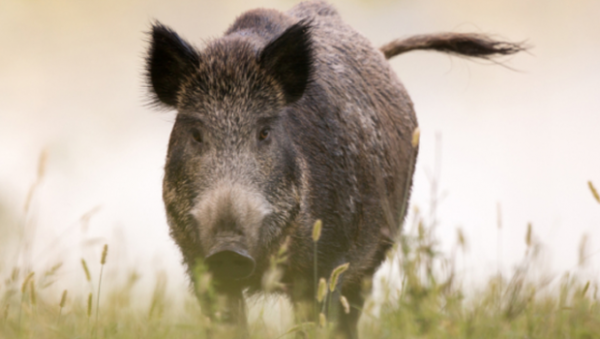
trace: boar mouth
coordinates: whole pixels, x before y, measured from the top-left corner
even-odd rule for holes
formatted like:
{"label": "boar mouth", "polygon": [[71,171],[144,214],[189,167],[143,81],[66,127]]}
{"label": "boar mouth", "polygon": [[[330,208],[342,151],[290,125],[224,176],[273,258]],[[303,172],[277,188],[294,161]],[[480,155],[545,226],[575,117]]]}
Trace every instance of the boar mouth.
{"label": "boar mouth", "polygon": [[254,259],[244,248],[237,244],[230,244],[232,243],[222,246],[218,246],[212,249],[204,259],[204,261],[209,271],[217,281],[224,281],[241,280],[250,277],[254,272],[256,264]]}

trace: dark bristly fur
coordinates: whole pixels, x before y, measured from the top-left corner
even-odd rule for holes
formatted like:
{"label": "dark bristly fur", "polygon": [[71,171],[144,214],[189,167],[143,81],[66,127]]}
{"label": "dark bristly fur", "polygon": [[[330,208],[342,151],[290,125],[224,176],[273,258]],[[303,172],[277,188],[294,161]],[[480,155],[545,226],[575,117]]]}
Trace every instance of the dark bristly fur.
{"label": "dark bristly fur", "polygon": [[381,47],[380,51],[384,53],[387,60],[400,54],[415,50],[430,50],[470,57],[475,57],[487,59],[503,55],[509,55],[524,51],[527,49],[523,44],[493,40],[493,39],[483,34],[465,33],[438,33],[440,34],[419,35],[393,41]]}
{"label": "dark bristly fur", "polygon": [[[192,279],[197,262],[202,260],[213,274],[216,290],[224,298],[229,321],[246,330],[243,292],[256,293],[262,291],[264,274],[270,267],[270,259],[288,238],[287,261],[282,264],[281,291],[292,299],[300,321],[309,320],[298,305],[315,302],[314,278],[329,277],[336,266],[349,262],[349,268],[341,275],[330,303],[339,334],[346,338],[357,338],[357,324],[364,299],[363,281],[370,279],[384,260],[401,226],[408,201],[418,149],[411,144],[412,136],[418,124],[411,99],[385,58],[415,49],[431,49],[450,53],[487,58],[497,54],[509,54],[524,50],[521,45],[494,41],[484,36],[449,34],[416,37],[391,43],[379,50],[344,22],[333,7],[323,1],[302,2],[286,13],[264,9],[248,11],[237,18],[223,36],[208,43],[204,49],[197,51],[170,29],[156,22],[147,59],[147,77],[155,102],[178,111],[169,142],[163,187],[163,196],[171,235],[181,250],[184,262]],[[317,219],[323,220],[315,258],[312,227]],[[352,304],[349,314],[339,311],[340,293]],[[216,313],[203,306],[211,317]],[[199,294],[200,301],[206,300],[207,295]],[[313,274],[316,261],[317,277]]]}

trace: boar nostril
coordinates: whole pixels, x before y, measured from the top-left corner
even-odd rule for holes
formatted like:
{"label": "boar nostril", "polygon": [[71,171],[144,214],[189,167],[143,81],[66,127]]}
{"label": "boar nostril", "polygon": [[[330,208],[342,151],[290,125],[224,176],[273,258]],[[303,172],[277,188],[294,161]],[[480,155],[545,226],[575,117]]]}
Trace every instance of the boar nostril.
{"label": "boar nostril", "polygon": [[211,254],[205,258],[205,263],[216,280],[231,279],[235,279],[237,280],[249,277],[253,273],[255,266],[255,261],[246,251],[240,250],[223,250]]}

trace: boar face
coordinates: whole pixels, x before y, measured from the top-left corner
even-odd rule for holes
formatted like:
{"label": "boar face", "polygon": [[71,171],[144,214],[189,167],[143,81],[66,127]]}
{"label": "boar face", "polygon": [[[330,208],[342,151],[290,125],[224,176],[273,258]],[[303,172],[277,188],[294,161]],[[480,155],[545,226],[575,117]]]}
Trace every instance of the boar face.
{"label": "boar face", "polygon": [[210,44],[200,53],[169,29],[157,23],[153,26],[151,47],[147,62],[148,77],[156,103],[176,108],[178,112],[170,138],[163,187],[163,196],[172,235],[182,250],[188,269],[192,269],[198,259],[202,259],[218,281],[230,283],[245,280],[256,275],[266,265],[269,254],[278,247],[299,210],[298,168],[295,151],[285,124],[295,102],[301,98],[310,76],[311,56],[308,24],[301,22],[292,26],[270,41],[249,38],[241,34],[227,36]]}

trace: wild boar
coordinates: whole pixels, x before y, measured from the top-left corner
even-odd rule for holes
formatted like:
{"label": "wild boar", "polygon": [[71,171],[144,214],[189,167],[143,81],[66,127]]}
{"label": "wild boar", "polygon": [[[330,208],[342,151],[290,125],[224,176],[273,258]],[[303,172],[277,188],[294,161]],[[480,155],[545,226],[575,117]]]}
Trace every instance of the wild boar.
{"label": "wild boar", "polygon": [[[164,176],[163,197],[172,236],[179,247],[191,278],[198,262],[203,263],[211,274],[218,293],[228,297],[231,322],[245,325],[243,290],[252,293],[261,292],[263,275],[270,266],[269,260],[287,240],[287,261],[282,264],[282,289],[296,305],[304,301],[315,302],[315,278],[329,277],[333,269],[348,262],[350,268],[339,278],[336,297],[343,295],[352,306],[349,313],[337,312],[337,329],[342,336],[355,338],[363,299],[361,283],[372,276],[384,259],[401,227],[409,197],[417,150],[411,142],[417,121],[411,100],[386,59],[410,50],[427,49],[484,58],[515,53],[524,49],[518,44],[495,41],[485,36],[473,34],[439,34],[419,36],[393,42],[379,49],[342,21],[335,9],[325,2],[302,2],[286,13],[267,9],[250,10],[238,17],[224,35],[198,50],[159,22],[153,24],[147,62],[147,78],[153,99],[158,104],[178,111],[170,138]],[[315,258],[312,231],[317,219],[323,222]]]}

